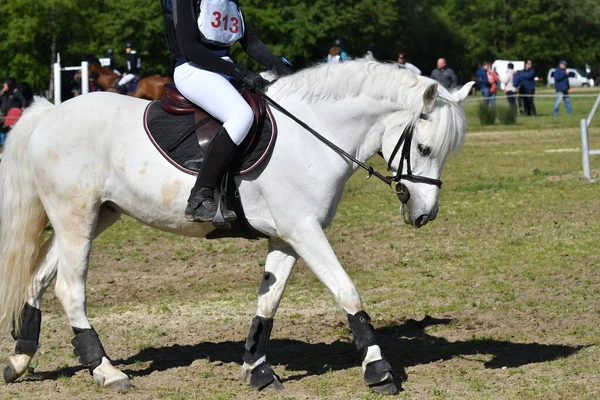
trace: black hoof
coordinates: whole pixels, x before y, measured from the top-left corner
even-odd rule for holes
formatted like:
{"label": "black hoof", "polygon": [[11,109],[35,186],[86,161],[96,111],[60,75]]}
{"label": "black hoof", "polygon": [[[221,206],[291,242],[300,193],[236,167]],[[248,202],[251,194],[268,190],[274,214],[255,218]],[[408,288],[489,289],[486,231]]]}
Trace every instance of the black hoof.
{"label": "black hoof", "polygon": [[123,393],[128,391],[134,387],[129,379],[122,379],[110,383],[105,385],[105,387]]}
{"label": "black hoof", "polygon": [[394,383],[393,380],[389,380],[385,381],[380,384],[370,386],[371,390],[376,393],[384,395],[395,395],[399,393],[399,390]]}
{"label": "black hoof", "polygon": [[20,376],[15,369],[11,365],[7,364],[5,364],[3,368],[3,376],[5,383],[11,383],[13,382],[20,377]]}
{"label": "black hoof", "polygon": [[250,386],[254,389],[259,391],[266,390],[272,391],[273,390],[280,390],[284,388],[278,376],[274,372],[270,366],[267,362],[263,362],[254,368],[251,372],[250,382]]}
{"label": "black hoof", "polygon": [[399,391],[393,380],[393,370],[388,361],[384,359],[381,359],[367,364],[364,376],[365,381],[370,388],[375,392],[381,394],[388,394],[390,395],[397,394]]}
{"label": "black hoof", "polygon": [[284,389],[284,385],[275,377],[275,380],[262,389],[258,389],[260,390],[263,391],[277,391],[282,390]]}

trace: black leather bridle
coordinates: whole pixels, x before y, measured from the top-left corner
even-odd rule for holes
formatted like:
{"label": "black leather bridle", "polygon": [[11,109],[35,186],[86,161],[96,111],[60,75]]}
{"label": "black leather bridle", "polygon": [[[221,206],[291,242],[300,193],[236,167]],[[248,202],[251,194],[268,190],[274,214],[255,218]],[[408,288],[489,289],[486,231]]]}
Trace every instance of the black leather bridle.
{"label": "black leather bridle", "polygon": [[[405,204],[410,200],[410,193],[407,187],[401,182],[404,180],[419,183],[424,183],[434,185],[441,189],[442,181],[440,180],[418,175],[413,175],[410,162],[410,155],[411,145],[415,128],[415,124],[408,124],[405,128],[395,147],[390,156],[387,167],[391,171],[391,163],[400,151],[400,157],[399,164],[396,175],[392,176],[384,176],[369,165],[360,161],[321,135],[269,97],[263,91],[257,90],[263,97],[268,102],[276,109],[293,120],[337,153],[357,164],[362,168],[368,171],[367,180],[372,176],[375,176],[387,184],[397,195],[400,201]],[[421,113],[419,119],[428,120],[428,115]],[[407,165],[407,174],[402,174],[405,160]]]}
{"label": "black leather bridle", "polygon": [[[441,189],[442,185],[442,181],[437,179],[412,174],[410,159],[410,153],[412,140],[415,127],[414,124],[408,124],[405,128],[400,138],[390,156],[387,166],[388,172],[392,167],[392,162],[400,150],[400,159],[396,175],[388,178],[391,179],[390,185],[402,203],[406,204],[410,198],[410,193],[405,185],[401,183],[402,179],[417,183],[424,183],[434,185]],[[429,120],[428,114],[420,113],[420,119]],[[402,174],[405,160],[407,167],[407,174]]]}

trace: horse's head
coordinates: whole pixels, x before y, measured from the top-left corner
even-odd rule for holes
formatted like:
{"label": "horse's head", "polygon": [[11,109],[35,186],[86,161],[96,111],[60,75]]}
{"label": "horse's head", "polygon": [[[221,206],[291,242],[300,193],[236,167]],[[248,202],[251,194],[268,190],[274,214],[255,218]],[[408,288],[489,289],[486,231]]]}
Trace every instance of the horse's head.
{"label": "horse's head", "polygon": [[443,88],[438,88],[438,84],[428,80],[427,85],[423,85],[417,105],[412,111],[400,111],[386,123],[386,128],[382,138],[382,153],[394,175],[394,187],[402,203],[401,210],[406,223],[410,223],[417,228],[436,218],[438,211],[438,196],[441,185],[440,177],[447,155],[460,147],[466,130],[466,118],[459,103],[466,98],[472,86],[472,81],[456,92],[450,92]]}

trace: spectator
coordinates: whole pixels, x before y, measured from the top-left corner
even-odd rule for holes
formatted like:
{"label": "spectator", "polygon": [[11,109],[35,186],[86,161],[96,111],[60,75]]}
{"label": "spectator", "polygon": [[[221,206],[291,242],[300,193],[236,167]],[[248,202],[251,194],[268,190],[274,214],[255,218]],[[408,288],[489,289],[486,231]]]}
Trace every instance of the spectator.
{"label": "spectator", "polygon": [[492,108],[495,108],[495,101],[498,85],[500,79],[497,73],[493,71],[490,64],[486,62],[486,67],[488,82],[490,84],[489,95],[489,100],[487,106],[491,104]]}
{"label": "spectator", "polygon": [[343,49],[343,43],[342,39],[338,38],[336,38],[333,43],[333,46],[339,48],[340,62],[344,62],[349,60],[349,57],[347,53]]}
{"label": "spectator", "polygon": [[534,102],[535,86],[535,71],[532,65],[532,60],[527,60],[525,64],[525,68],[522,72],[521,77],[521,84],[523,88],[524,100],[524,111],[525,115],[530,115],[535,116],[537,115],[535,106]]}
{"label": "spectator", "polygon": [[398,55],[398,64],[402,66],[409,71],[415,74],[416,75],[421,75],[421,70],[417,67],[411,63],[407,61],[407,57],[406,53],[400,52]]}
{"label": "spectator", "polygon": [[519,70],[514,73],[513,81],[513,85],[515,86],[517,93],[517,101],[520,115],[525,115],[525,99],[523,85],[521,84],[522,80],[522,76],[523,70]]}
{"label": "spectator", "polygon": [[443,86],[448,89],[456,88],[457,84],[457,79],[455,74],[451,68],[447,67],[446,61],[443,57],[437,60],[437,68],[433,70],[431,74],[431,78],[439,82]]}
{"label": "spectator", "polygon": [[25,98],[22,94],[17,87],[17,81],[13,78],[7,78],[4,82],[1,94],[1,100],[0,111],[3,116],[5,116],[11,108],[18,108],[24,110],[27,106],[27,102]]}
{"label": "spectator", "polygon": [[506,75],[503,81],[504,85],[504,91],[506,95],[511,111],[516,112],[517,107],[515,99],[516,89],[515,84],[514,86],[515,81],[514,64],[512,63],[508,63]]}
{"label": "spectator", "polygon": [[340,49],[339,47],[333,46],[329,49],[329,52],[326,58],[326,63],[331,64],[341,63]]}
{"label": "spectator", "polygon": [[560,103],[564,98],[565,108],[568,115],[572,114],[572,110],[569,95],[570,88],[568,74],[566,70],[567,61],[561,60],[558,67],[555,71],[554,77],[555,81],[556,99],[553,111],[553,116],[558,116]]}
{"label": "spectator", "polygon": [[479,88],[484,99],[484,104],[489,106],[490,102],[490,98],[489,100],[490,94],[491,84],[488,75],[489,65],[487,61],[484,61],[481,66],[477,71],[476,75]]}

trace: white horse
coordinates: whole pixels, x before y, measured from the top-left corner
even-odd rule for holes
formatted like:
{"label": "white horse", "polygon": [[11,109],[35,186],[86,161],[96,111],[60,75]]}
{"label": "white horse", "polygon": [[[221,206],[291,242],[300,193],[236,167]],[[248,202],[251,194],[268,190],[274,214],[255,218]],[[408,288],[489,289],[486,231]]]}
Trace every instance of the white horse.
{"label": "white horse", "polygon": [[[74,350],[100,387],[131,388],[130,379],[112,365],[86,315],[86,277],[93,238],[118,220],[122,212],[152,227],[180,235],[204,237],[215,228],[209,223],[186,222],[184,215],[187,197],[195,178],[178,170],[163,158],[148,139],[141,119],[148,101],[107,93],[92,93],[55,106],[44,100],[37,101],[24,115],[9,135],[0,169],[0,329],[13,325],[13,335],[17,341],[15,353],[7,359],[3,371],[5,382],[13,382],[25,372],[38,347],[42,294],[56,277],[56,293],[75,333]],[[328,289],[347,316],[362,362],[363,378],[374,391],[396,393],[391,367],[383,357],[354,284],[341,266],[323,230],[333,219],[345,185],[357,166],[326,146],[281,113],[274,111],[280,133],[269,162],[248,175],[235,177],[245,214],[252,227],[270,238],[264,276],[243,357],[242,378],[258,389],[283,387],[266,360],[266,349],[275,314],[290,275],[299,256]],[[465,115],[459,104],[468,94],[471,84],[451,93],[430,79],[414,75],[393,65],[359,60],[336,65],[320,65],[277,80],[268,90],[269,96],[363,163],[380,150],[394,173],[426,180],[402,180],[411,197],[406,199],[407,221],[418,227],[437,217],[439,188],[427,180],[438,182],[447,155],[460,146],[466,129]],[[55,233],[42,245],[42,233],[48,219]],[[399,143],[403,131],[413,133],[413,140]]]}

